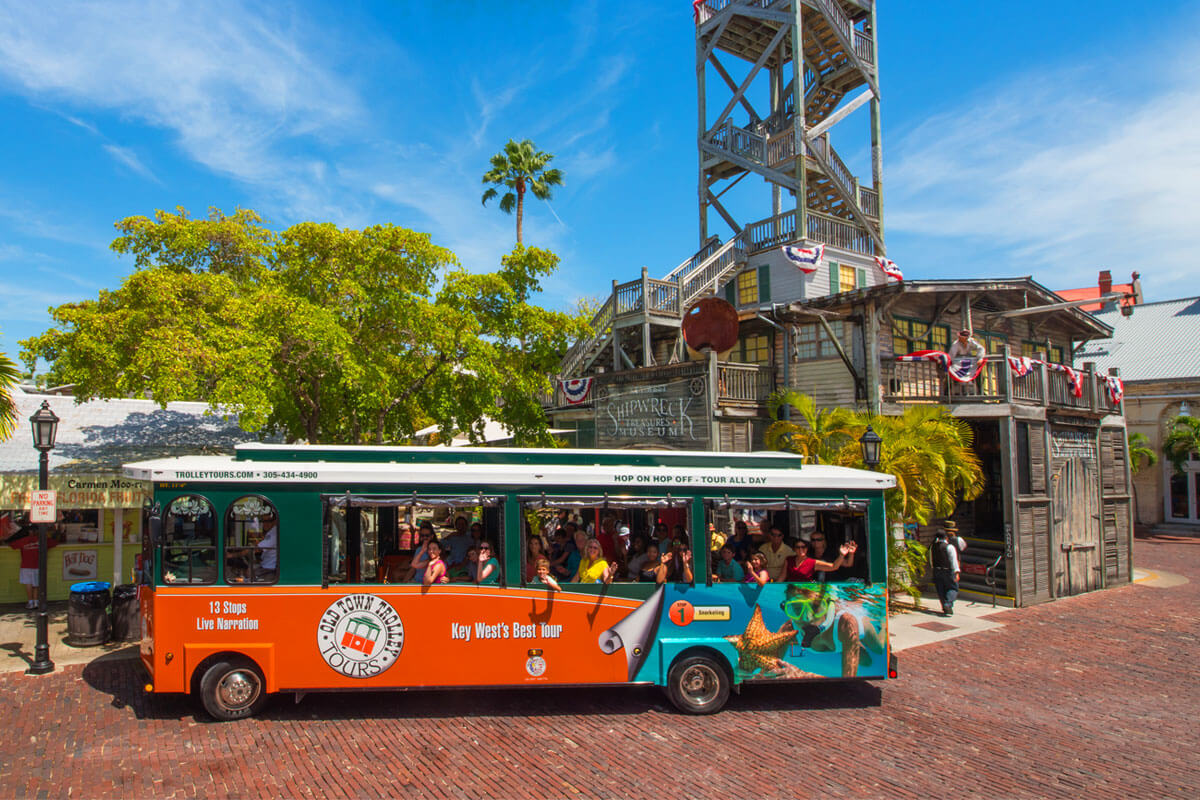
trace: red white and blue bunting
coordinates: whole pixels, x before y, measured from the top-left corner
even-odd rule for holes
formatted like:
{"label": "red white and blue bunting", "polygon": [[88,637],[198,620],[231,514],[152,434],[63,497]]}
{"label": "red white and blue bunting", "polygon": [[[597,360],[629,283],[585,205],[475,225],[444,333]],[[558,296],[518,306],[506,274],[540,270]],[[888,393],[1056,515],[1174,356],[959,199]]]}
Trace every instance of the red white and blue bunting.
{"label": "red white and blue bunting", "polygon": [[888,277],[899,282],[903,282],[903,274],[895,262],[880,256],[875,256],[875,260],[881,271]]}
{"label": "red white and blue bunting", "polygon": [[1024,377],[1032,372],[1035,365],[1039,364],[1039,361],[1028,357],[1016,357],[1010,356],[1008,359],[1010,368],[1015,377]]}
{"label": "red white and blue bunting", "polygon": [[1119,405],[1123,397],[1123,382],[1121,378],[1109,375],[1097,375],[1097,378],[1104,382],[1114,405]]}
{"label": "red white and blue bunting", "polygon": [[921,350],[902,356],[898,356],[895,360],[903,362],[932,361],[939,364],[954,381],[961,383],[968,383],[974,380],[982,371],[985,360],[968,357],[951,360],[948,354],[942,351],[934,350]]}
{"label": "red white and blue bunting", "polygon": [[590,377],[588,378],[580,378],[560,381],[567,402],[571,405],[577,405],[586,401],[590,393],[594,379]]}
{"label": "red white and blue bunting", "polygon": [[781,248],[786,258],[794,265],[807,275],[815,274],[823,258],[825,244],[819,244],[812,248],[803,248],[785,245]]}

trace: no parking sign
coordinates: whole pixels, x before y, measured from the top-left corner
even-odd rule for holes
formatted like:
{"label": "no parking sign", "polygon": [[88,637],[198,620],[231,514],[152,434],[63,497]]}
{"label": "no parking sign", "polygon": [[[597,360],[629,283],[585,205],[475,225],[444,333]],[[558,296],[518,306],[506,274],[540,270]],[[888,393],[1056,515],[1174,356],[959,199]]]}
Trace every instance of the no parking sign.
{"label": "no parking sign", "polygon": [[53,523],[56,519],[56,490],[33,490],[31,494],[30,523]]}

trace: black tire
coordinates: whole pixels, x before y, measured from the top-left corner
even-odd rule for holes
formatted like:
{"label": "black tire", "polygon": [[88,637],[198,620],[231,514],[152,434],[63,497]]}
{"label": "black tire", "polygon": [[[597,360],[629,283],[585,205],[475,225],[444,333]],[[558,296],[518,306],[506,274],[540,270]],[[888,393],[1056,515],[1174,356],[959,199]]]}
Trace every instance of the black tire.
{"label": "black tire", "polygon": [[669,672],[666,689],[671,702],[683,713],[697,715],[712,714],[723,708],[730,694],[730,678],[724,666],[712,657],[704,655],[694,655],[676,661]]}
{"label": "black tire", "polygon": [[209,665],[202,675],[199,686],[200,699],[206,712],[218,721],[229,721],[254,716],[265,706],[267,696],[263,674],[256,664],[246,658],[231,657],[221,659]]}

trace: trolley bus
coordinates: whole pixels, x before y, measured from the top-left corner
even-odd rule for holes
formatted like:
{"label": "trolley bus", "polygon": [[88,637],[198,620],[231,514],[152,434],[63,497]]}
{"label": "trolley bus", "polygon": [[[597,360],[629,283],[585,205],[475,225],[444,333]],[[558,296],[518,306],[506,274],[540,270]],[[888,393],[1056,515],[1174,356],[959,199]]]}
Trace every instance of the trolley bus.
{"label": "trolley bus", "polygon": [[[643,684],[659,685],[685,713],[715,713],[744,682],[895,677],[895,661],[888,649],[884,491],[895,484],[891,475],[804,463],[797,456],[636,450],[372,447],[245,444],[232,456],[181,457],[127,464],[126,476],[151,482],[140,563],[141,654],[151,692],[194,693],[215,719],[230,720],[257,714],[271,693],[358,689],[382,690]],[[724,538],[732,551],[772,547],[772,534],[856,545],[852,565],[798,582],[721,580]],[[689,565],[663,578],[653,565],[630,577],[627,557],[615,557],[611,581],[571,582],[583,574],[563,575],[553,587],[536,576],[531,550],[569,565],[572,537],[589,550],[591,533],[645,554],[655,542]],[[428,586],[422,578],[432,549],[412,534],[439,536],[449,574]],[[473,561],[464,580],[451,563],[463,546],[495,557]]]}

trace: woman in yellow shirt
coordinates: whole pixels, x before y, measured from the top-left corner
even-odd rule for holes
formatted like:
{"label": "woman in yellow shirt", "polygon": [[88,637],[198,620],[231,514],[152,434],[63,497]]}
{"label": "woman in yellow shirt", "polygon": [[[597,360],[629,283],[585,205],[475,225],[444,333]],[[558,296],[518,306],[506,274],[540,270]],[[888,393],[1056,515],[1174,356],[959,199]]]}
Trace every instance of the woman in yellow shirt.
{"label": "woman in yellow shirt", "polygon": [[572,581],[578,583],[610,583],[615,571],[615,564],[611,567],[604,559],[600,542],[594,538],[589,538],[585,544],[583,555]]}

